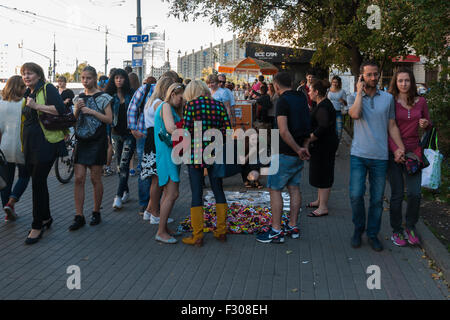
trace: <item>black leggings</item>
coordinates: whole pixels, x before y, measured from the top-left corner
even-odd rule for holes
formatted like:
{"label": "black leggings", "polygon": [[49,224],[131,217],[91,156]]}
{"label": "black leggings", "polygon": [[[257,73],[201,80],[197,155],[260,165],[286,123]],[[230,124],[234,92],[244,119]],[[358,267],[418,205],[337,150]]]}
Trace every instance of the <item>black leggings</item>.
{"label": "black leggings", "polygon": [[38,230],[42,228],[42,222],[50,219],[51,217],[50,213],[49,196],[47,181],[47,179],[54,162],[54,161],[47,163],[27,164],[27,169],[31,176],[32,182],[32,190],[33,212],[33,216],[32,229],[38,229]]}

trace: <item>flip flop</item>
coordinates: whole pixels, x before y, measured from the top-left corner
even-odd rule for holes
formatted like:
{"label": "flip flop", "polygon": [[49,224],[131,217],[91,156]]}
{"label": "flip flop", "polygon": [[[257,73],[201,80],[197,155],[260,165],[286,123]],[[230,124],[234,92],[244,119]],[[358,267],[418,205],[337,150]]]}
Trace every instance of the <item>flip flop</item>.
{"label": "flip flop", "polygon": [[318,208],[318,206],[314,205],[313,206],[311,201],[310,204],[309,202],[306,206],[306,208]]}
{"label": "flip flop", "polygon": [[314,211],[312,211],[309,215],[308,213],[308,217],[318,217],[327,216],[328,214],[329,213],[319,214],[318,214]]}

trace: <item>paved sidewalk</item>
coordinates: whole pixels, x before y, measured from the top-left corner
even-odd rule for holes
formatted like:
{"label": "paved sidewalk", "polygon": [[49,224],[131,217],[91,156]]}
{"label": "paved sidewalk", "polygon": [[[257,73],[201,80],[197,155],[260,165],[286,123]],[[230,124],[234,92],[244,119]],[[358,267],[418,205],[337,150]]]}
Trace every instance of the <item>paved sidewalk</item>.
{"label": "paved sidewalk", "polygon": [[[190,247],[183,244],[163,245],[154,241],[157,226],[145,222],[138,216],[137,189],[137,178],[130,177],[131,201],[118,213],[111,208],[118,180],[117,175],[104,178],[103,222],[95,227],[87,226],[71,234],[67,229],[73,219],[73,181],[66,185],[60,185],[54,176],[49,178],[52,214],[55,220],[51,228],[37,245],[25,246],[24,242],[31,223],[31,184],[16,208],[20,218],[12,223],[0,222],[0,299],[267,299],[449,299],[449,290],[441,281],[434,279],[420,248],[397,248],[389,241],[390,233],[388,211],[384,211],[382,228],[380,235],[386,250],[378,254],[370,248],[364,236],[362,248],[354,249],[349,246],[353,228],[348,192],[349,161],[348,145],[342,144],[337,158],[335,183],[330,200],[330,215],[322,218],[309,218],[304,207],[300,215],[301,238],[297,240],[287,239],[285,244],[263,244],[256,241],[254,235],[229,235],[227,244],[220,243],[207,233],[203,248]],[[185,167],[183,167],[183,180],[180,187],[180,197],[176,204],[172,215],[178,223],[188,215],[191,195]],[[66,271],[71,264],[81,267],[81,290],[69,290],[65,284],[69,276]],[[368,290],[366,282],[369,276],[366,271],[370,265],[379,265],[381,272],[381,289]],[[306,166],[302,180],[303,204],[315,199],[315,190],[308,185],[308,171]],[[86,215],[89,220],[92,207],[92,187],[87,179]],[[226,190],[239,190],[240,176],[225,181]]]}

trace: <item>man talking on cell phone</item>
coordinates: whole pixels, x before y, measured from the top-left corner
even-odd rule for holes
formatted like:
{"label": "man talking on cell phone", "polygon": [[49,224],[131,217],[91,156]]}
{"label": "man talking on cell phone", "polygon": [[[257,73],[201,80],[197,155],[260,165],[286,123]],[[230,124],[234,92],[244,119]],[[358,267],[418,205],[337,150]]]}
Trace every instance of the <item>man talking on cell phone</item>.
{"label": "man talking on cell phone", "polygon": [[[383,246],[377,236],[380,230],[383,207],[383,199],[388,163],[388,134],[400,148],[395,153],[395,162],[404,160],[405,148],[395,121],[395,108],[394,99],[392,95],[377,88],[380,74],[377,63],[370,61],[361,63],[360,70],[360,75],[357,85],[357,92],[353,94],[354,101],[349,110],[349,115],[354,121],[354,133],[351,150],[350,165],[350,196],[352,211],[352,219],[355,226],[354,233],[351,242],[352,247],[357,248],[361,246],[361,237],[365,230],[371,247],[376,251],[383,251]],[[366,228],[366,219],[364,198],[367,173],[369,175],[370,193],[370,201]]]}

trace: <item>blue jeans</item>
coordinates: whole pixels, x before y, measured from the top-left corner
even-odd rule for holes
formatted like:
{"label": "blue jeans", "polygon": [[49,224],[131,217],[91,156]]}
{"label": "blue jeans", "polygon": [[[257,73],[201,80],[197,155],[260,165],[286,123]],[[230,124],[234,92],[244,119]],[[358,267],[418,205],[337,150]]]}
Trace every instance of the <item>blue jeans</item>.
{"label": "blue jeans", "polygon": [[[5,170],[7,186],[1,191],[1,196],[3,208],[7,204],[10,198],[15,199],[17,203],[25,191],[28,185],[30,178],[30,176],[25,166],[26,165],[11,163],[7,163]],[[13,189],[13,185],[15,174],[16,165],[19,172],[18,179]]]}
{"label": "blue jeans", "polygon": [[366,221],[364,197],[366,186],[366,177],[368,172],[369,177],[370,193],[370,203],[368,212],[367,235],[371,239],[377,236],[380,230],[383,207],[383,198],[385,187],[388,164],[388,160],[379,160],[363,158],[351,155],[350,160],[350,197],[353,216],[352,220],[355,226],[355,232],[362,234],[365,229]]}
{"label": "blue jeans", "polygon": [[[139,174],[138,176],[138,186],[139,202],[139,206],[142,207],[147,207],[150,198],[150,194],[151,178],[148,178],[143,180]],[[138,167],[141,167],[141,164],[144,151],[145,143],[145,139],[147,138],[141,138],[136,140],[136,150],[138,157]]]}
{"label": "blue jeans", "polygon": [[117,161],[119,166],[119,184],[118,189],[116,195],[122,197],[125,192],[129,192],[128,183],[130,163],[136,147],[136,141],[133,135],[129,134],[124,136],[112,135],[112,142],[116,156]]}
{"label": "blue jeans", "polygon": [[[203,168],[196,169],[193,165],[188,165],[189,178],[191,187],[192,197],[191,207],[203,206],[203,180],[204,176],[203,173]],[[216,178],[212,176],[212,167],[208,169],[208,175],[213,193],[217,204],[222,204],[227,203],[223,189],[222,178]]]}

